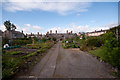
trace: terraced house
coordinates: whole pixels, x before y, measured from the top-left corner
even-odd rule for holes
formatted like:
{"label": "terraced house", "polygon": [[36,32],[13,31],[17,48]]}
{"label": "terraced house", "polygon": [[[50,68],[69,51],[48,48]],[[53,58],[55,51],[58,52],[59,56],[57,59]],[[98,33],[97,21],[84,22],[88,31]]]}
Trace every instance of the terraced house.
{"label": "terraced house", "polygon": [[45,37],[48,38],[57,38],[59,40],[69,38],[76,37],[77,35],[78,34],[71,32],[73,31],[69,32],[68,31],[67,29],[66,33],[57,33],[57,29],[54,34],[53,32],[52,34],[52,30],[51,29],[49,34],[49,32],[47,32]]}
{"label": "terraced house", "polygon": [[22,32],[11,30],[7,30],[3,32],[3,37],[8,37],[6,38],[10,39],[23,38],[26,36],[24,34],[22,30]]}
{"label": "terraced house", "polygon": [[89,36],[99,36],[106,33],[108,31],[106,30],[102,30],[102,29],[98,31],[95,30],[94,32],[87,32],[86,35]]}

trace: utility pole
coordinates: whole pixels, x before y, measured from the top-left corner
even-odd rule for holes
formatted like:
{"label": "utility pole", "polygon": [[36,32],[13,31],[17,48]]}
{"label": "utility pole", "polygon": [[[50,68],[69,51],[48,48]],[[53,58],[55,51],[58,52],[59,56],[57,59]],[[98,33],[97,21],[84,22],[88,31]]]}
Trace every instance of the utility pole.
{"label": "utility pole", "polygon": [[118,28],[116,28],[116,30],[117,40],[118,42]]}

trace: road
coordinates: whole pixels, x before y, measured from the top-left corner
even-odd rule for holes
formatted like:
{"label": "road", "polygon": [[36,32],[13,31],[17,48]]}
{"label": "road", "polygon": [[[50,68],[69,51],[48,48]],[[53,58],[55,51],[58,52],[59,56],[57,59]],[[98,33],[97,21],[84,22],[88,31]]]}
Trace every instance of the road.
{"label": "road", "polygon": [[21,78],[29,78],[27,77],[32,78],[110,78],[114,77],[109,74],[109,69],[105,64],[101,63],[95,58],[93,57],[89,54],[85,52],[83,52],[77,49],[63,49],[62,46],[61,42],[58,42],[55,46],[51,48],[43,59],[32,68],[30,72],[21,76],[18,77]]}

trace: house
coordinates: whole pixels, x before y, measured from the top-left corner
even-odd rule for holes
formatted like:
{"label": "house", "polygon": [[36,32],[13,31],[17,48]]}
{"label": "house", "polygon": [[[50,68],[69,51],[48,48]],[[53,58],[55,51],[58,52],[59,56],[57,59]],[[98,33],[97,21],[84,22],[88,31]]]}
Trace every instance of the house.
{"label": "house", "polygon": [[35,37],[37,38],[40,39],[42,38],[42,34],[39,34],[39,32],[36,34],[32,34],[34,33],[28,34],[26,34],[27,38],[32,37],[30,38]]}
{"label": "house", "polygon": [[22,32],[11,30],[7,30],[3,32],[3,37],[8,37],[6,38],[10,39],[23,38],[26,36],[24,34],[22,30]]}
{"label": "house", "polygon": [[[0,30],[0,44],[1,46],[2,45],[1,41],[2,43],[2,36],[3,32],[4,31]],[[1,47],[0,45],[0,50],[1,51],[2,50]]]}
{"label": "house", "polygon": [[58,40],[69,38],[72,38],[77,36],[77,34],[73,33],[72,32],[72,31],[68,33],[68,29],[66,32],[67,33],[57,33],[57,29],[54,34],[53,32],[52,34],[52,30],[50,30],[50,34],[48,31],[45,36],[46,39],[51,38],[56,38]]}
{"label": "house", "polygon": [[99,36],[106,33],[108,31],[106,30],[102,30],[102,29],[98,31],[95,30],[94,32],[87,32],[86,35],[89,36]]}
{"label": "house", "polygon": [[2,36],[3,35],[3,31],[1,29],[0,31],[0,36]]}

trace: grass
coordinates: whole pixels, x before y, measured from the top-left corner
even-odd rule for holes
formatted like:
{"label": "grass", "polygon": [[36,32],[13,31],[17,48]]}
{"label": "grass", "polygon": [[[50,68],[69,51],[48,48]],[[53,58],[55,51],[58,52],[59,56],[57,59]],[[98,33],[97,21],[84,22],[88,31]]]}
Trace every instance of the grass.
{"label": "grass", "polygon": [[17,51],[15,52],[8,52],[4,54],[6,55],[16,55],[22,53],[21,51]]}
{"label": "grass", "polygon": [[[26,55],[15,56],[13,55],[17,55],[23,52],[19,51],[14,51],[16,52],[5,51],[7,52],[3,53],[2,58],[2,75],[4,76],[2,76],[5,80],[5,78],[9,78],[13,76],[15,74],[22,68],[23,68],[23,70],[26,65],[30,65],[30,64],[27,63],[30,61],[31,61],[31,66],[36,60],[39,60],[37,59],[36,59],[36,55],[43,54],[43,52],[47,51],[46,50],[51,48],[54,44],[55,43],[49,42],[43,43],[37,42],[39,43],[31,44],[30,44],[24,47],[28,47],[34,49],[38,49],[38,50],[32,53],[30,53]],[[11,56],[12,55],[14,56]]]}
{"label": "grass", "polygon": [[22,57],[23,59],[26,58],[26,59],[32,56],[34,56],[38,54],[35,52],[32,53]]}
{"label": "grass", "polygon": [[[65,49],[70,48],[80,48],[80,46],[76,43],[65,43],[65,45],[63,45],[61,46]],[[64,44],[64,43],[63,43],[63,44]]]}
{"label": "grass", "polygon": [[103,50],[101,48],[97,48],[99,49],[89,51],[90,54],[94,54],[96,57],[100,57],[100,59],[102,59],[106,60],[104,54]]}
{"label": "grass", "polygon": [[29,57],[37,55],[46,51],[46,50],[51,48],[53,44],[52,45],[48,44],[45,43],[42,47],[41,45],[41,48],[40,48],[36,51],[32,53],[22,57],[23,58],[29,58]]}
{"label": "grass", "polygon": [[22,60],[19,58],[8,57],[7,55],[7,57],[3,56],[2,65],[2,70],[3,68],[2,73],[2,77],[4,78],[8,78],[14,74],[18,71],[18,67],[19,69],[22,63]]}

